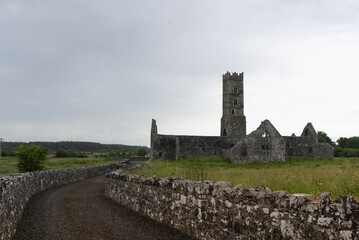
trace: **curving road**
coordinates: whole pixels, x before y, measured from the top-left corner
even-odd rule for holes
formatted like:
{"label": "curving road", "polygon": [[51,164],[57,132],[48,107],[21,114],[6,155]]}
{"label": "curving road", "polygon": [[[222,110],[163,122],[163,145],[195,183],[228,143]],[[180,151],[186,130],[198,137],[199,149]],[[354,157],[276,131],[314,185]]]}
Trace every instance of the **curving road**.
{"label": "curving road", "polygon": [[90,239],[101,240],[107,239],[126,240],[186,240],[192,239],[174,230],[159,224],[152,220],[142,216],[122,206],[117,204],[104,196],[105,177],[101,176],[49,190],[34,195],[29,201],[26,207],[22,218],[17,227],[17,232],[14,239],[21,240],[31,239],[42,240],[61,239],[66,240],[73,239],[86,240]]}

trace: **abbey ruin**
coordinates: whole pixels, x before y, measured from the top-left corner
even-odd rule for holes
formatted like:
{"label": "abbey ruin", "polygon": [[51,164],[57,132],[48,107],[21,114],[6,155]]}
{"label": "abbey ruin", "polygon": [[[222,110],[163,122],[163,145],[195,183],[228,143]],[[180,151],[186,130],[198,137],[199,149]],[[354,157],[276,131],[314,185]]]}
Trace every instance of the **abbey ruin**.
{"label": "abbey ruin", "polygon": [[162,135],[158,133],[156,121],[153,118],[151,129],[151,159],[173,159],[175,160],[187,157],[219,155],[230,158],[233,163],[244,163],[258,161],[264,162],[277,161],[285,161],[286,157],[324,158],[322,159],[333,158],[333,147],[326,143],[318,143],[318,134],[310,122],[305,126],[301,136],[282,136],[271,123],[269,120],[264,120],[256,130],[247,135],[246,132],[246,118],[244,114],[244,105],[243,72],[239,74],[235,72],[231,74],[228,71],[223,77],[223,114],[221,120],[220,136],[195,136],[173,135]]}

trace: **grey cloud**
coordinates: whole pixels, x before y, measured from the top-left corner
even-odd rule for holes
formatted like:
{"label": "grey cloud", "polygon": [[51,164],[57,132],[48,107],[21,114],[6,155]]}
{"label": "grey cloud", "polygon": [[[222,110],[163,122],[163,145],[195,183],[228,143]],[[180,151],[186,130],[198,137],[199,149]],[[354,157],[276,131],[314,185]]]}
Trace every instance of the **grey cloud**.
{"label": "grey cloud", "polygon": [[[350,97],[357,85],[355,79],[358,75],[354,64],[358,52],[358,3],[354,1],[289,1],[280,0],[272,1],[154,1],[86,1],[82,0],[50,1],[41,0],[27,1],[16,1],[4,0],[0,5],[0,28],[2,36],[0,40],[0,79],[2,110],[0,122],[0,134],[19,140],[85,140],[134,144],[147,144],[151,117],[159,118],[159,128],[170,133],[187,129],[198,134],[210,135],[217,134],[221,112],[221,74],[228,71],[245,71],[245,111],[251,121],[248,130],[256,128],[258,123],[265,118],[273,119],[279,129],[300,129],[312,116],[320,122],[324,121],[312,106],[333,104],[333,109],[340,107],[335,103],[327,103],[336,95],[349,103],[354,100]],[[321,115],[330,116],[328,108],[318,106],[323,110]],[[333,124],[327,132],[339,135]],[[333,84],[340,76],[344,76],[339,87]],[[290,109],[296,119],[291,120],[286,112]],[[350,110],[342,109],[337,110],[342,113]],[[325,92],[317,89],[326,86]],[[351,94],[344,96],[346,90]]]}

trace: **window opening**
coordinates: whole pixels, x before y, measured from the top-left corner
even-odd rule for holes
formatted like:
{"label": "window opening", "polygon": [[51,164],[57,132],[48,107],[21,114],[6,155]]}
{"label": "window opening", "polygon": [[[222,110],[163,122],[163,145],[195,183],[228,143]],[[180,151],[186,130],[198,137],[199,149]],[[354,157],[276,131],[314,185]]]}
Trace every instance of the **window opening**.
{"label": "window opening", "polygon": [[262,135],[263,138],[269,137],[269,134],[266,130]]}
{"label": "window opening", "polygon": [[224,127],[222,135],[225,136],[227,136],[226,129]]}
{"label": "window opening", "polygon": [[234,105],[237,106],[238,104],[238,102],[236,98],[234,101]]}
{"label": "window opening", "polygon": [[262,150],[270,150],[269,147],[269,145],[262,145]]}
{"label": "window opening", "polygon": [[246,146],[243,146],[241,150],[241,156],[247,156],[247,150]]}
{"label": "window opening", "polygon": [[291,147],[288,152],[289,157],[290,156],[293,156],[293,149]]}

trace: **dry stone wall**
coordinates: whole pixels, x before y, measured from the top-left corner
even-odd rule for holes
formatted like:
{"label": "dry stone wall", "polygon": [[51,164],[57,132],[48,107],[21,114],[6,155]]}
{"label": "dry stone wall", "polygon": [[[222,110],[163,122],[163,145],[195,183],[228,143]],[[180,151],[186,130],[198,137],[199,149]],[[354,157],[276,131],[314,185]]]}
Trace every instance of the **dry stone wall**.
{"label": "dry stone wall", "polygon": [[118,168],[120,164],[116,163],[110,163],[112,164],[107,164],[96,166],[68,169],[53,170],[33,172],[23,173],[0,178],[0,240],[6,240],[11,239],[16,230],[16,226],[22,215],[25,206],[31,196],[43,190],[49,189],[70,183],[82,180],[107,173]]}
{"label": "dry stone wall", "polygon": [[119,203],[162,223],[180,230],[184,233],[196,239],[303,239],[359,239],[359,204],[350,196],[342,196],[333,202],[330,193],[322,192],[315,197],[307,194],[289,194],[284,191],[273,192],[264,186],[260,186],[255,189],[243,189],[240,185],[233,187],[227,182],[191,181],[180,178],[168,178],[146,177],[126,174],[119,172],[113,172],[106,175],[106,196]]}

